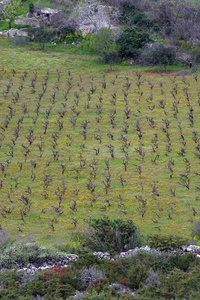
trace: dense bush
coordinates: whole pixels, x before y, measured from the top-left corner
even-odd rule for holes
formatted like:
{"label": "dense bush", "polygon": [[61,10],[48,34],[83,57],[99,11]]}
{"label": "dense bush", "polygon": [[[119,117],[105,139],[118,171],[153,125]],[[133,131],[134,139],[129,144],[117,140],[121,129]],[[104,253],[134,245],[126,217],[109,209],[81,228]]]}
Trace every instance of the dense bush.
{"label": "dense bush", "polygon": [[118,60],[119,56],[118,52],[115,50],[111,50],[107,51],[103,51],[101,55],[102,57],[101,56],[101,61],[105,64],[109,64],[110,66],[111,71],[112,69],[113,62],[114,63]]}
{"label": "dense bush", "polygon": [[134,265],[132,265],[128,272],[128,286],[133,289],[138,289],[141,283],[148,277],[147,270],[146,266],[139,261],[138,260],[138,264]]}
{"label": "dense bush", "polygon": [[[162,254],[153,252],[139,251],[134,255],[130,257],[117,260],[100,260],[90,252],[82,251],[79,256],[81,258],[75,262],[71,262],[67,268],[61,266],[57,264],[49,269],[37,273],[30,279],[28,283],[24,281],[24,271],[10,270],[5,270],[0,273],[0,281],[2,289],[0,289],[0,299],[24,299],[28,300],[34,297],[43,297],[44,300],[57,299],[67,299],[72,295],[76,294],[81,296],[85,295],[85,299],[106,299],[110,300],[119,299],[135,299],[140,300],[149,299],[147,300],[174,298],[181,300],[199,299],[200,291],[200,260],[190,253],[183,255],[174,255],[163,253]],[[134,290],[135,296],[130,292]],[[131,287],[131,290],[126,287]]]}
{"label": "dense bush", "polygon": [[149,245],[151,248],[155,248],[161,250],[166,250],[172,248],[179,248],[184,245],[187,244],[187,238],[181,236],[175,235],[166,235],[152,234],[148,236],[148,241]]}
{"label": "dense bush", "polygon": [[135,13],[133,17],[133,22],[138,26],[143,26],[144,28],[147,27],[145,28],[150,28],[154,26],[154,24],[147,14],[143,12],[139,11],[135,11]]}
{"label": "dense bush", "polygon": [[25,285],[20,285],[20,282],[16,281],[12,284],[9,280],[9,285],[4,288],[4,289],[0,291],[0,299],[21,299],[21,296],[24,295],[28,296],[28,295],[36,297],[38,295],[44,297],[44,299],[65,299],[70,296],[74,294],[75,290],[69,283],[64,283],[63,285],[60,281],[59,277],[54,276],[54,277],[50,279],[42,280],[39,277]]}
{"label": "dense bush", "polygon": [[138,251],[136,256],[129,262],[128,268],[129,268],[131,264],[136,264],[139,262],[137,261],[142,261],[147,267],[147,269],[152,270],[155,272],[161,271],[164,272],[168,273],[169,272],[175,267],[174,261],[171,260],[171,255],[168,253],[164,252],[159,254],[155,252]]}
{"label": "dense bush", "polygon": [[166,69],[166,66],[174,63],[175,62],[176,54],[174,49],[170,46],[165,45],[162,43],[154,43],[145,48],[142,54],[142,58],[143,64],[157,65],[161,65],[165,67]]}
{"label": "dense bush", "polygon": [[88,267],[92,265],[97,265],[101,262],[100,261],[96,255],[94,255],[90,252],[84,249],[85,250],[79,249],[78,253],[79,259],[79,265],[82,267]]}
{"label": "dense bush", "polygon": [[122,1],[119,6],[120,14],[119,21],[123,24],[127,26],[134,26],[132,25],[142,26],[148,28],[152,27],[154,25],[147,13],[140,10],[136,7],[135,3],[128,1]]}
{"label": "dense bush", "polygon": [[120,13],[120,22],[125,25],[130,26],[134,24],[133,20],[135,13],[135,4],[128,1],[124,1],[119,4]]}
{"label": "dense bush", "polygon": [[140,28],[135,26],[136,27],[128,27],[123,31],[119,37],[116,42],[119,47],[119,53],[121,57],[125,57],[130,56],[134,57],[135,56],[138,54],[138,49],[143,48],[147,42],[148,43],[150,41],[149,34]]}
{"label": "dense bush", "polygon": [[60,42],[65,41],[66,37],[69,36],[67,37],[71,36],[74,37],[74,35],[76,31],[76,29],[69,25],[65,26],[60,26],[58,29],[58,37]]}
{"label": "dense bush", "polygon": [[115,38],[115,36],[112,30],[111,29],[102,27],[98,32],[98,33],[92,35],[90,39],[87,44],[88,50],[94,53],[99,54],[101,55],[103,51],[107,51],[114,50],[116,49]]}
{"label": "dense bush", "polygon": [[55,37],[57,34],[57,29],[50,28],[44,27],[41,27],[37,28],[29,28],[27,29],[29,41],[34,41],[39,43],[42,49],[43,48],[44,48],[45,43],[53,41]]}
{"label": "dense bush", "polygon": [[22,241],[18,241],[7,247],[0,253],[0,268],[11,268],[19,264],[23,266],[29,264],[27,263],[32,263],[36,266],[40,265],[48,260],[52,258],[58,258],[58,253],[53,248],[49,247],[43,247],[40,245],[34,242],[29,242],[29,243]]}
{"label": "dense bush", "polygon": [[136,246],[140,245],[140,237],[139,232],[137,227],[131,220],[127,220],[119,219],[111,220],[107,217],[99,219],[92,219],[90,225],[90,233],[87,240],[88,243],[87,246],[96,251],[107,251],[111,253],[118,253],[122,251],[127,250]]}
{"label": "dense bush", "polygon": [[196,257],[197,256],[192,253],[188,253],[184,255],[177,254],[170,257],[170,260],[174,265],[175,266],[181,270],[185,271],[184,272],[188,270],[191,264],[195,261]]}

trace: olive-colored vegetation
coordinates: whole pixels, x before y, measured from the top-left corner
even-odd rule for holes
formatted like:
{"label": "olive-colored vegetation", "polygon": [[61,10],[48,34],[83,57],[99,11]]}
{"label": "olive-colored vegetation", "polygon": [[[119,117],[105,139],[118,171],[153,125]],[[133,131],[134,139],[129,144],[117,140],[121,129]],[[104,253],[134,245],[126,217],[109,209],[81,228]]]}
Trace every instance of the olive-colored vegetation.
{"label": "olive-colored vegetation", "polygon": [[[153,252],[139,251],[133,256],[126,258],[116,258],[112,261],[100,260],[93,254],[84,250],[79,250],[79,258],[77,262],[70,263],[66,268],[58,264],[37,273],[29,272],[25,269],[19,271],[16,269],[4,270],[0,272],[0,299],[31,299],[39,297],[44,297],[41,299],[67,299],[75,294],[84,297],[84,299],[134,299],[138,300],[153,299],[199,299],[200,291],[200,286],[199,282],[200,276],[200,260],[194,254],[190,253],[185,255]],[[27,257],[27,248],[24,244],[24,240],[6,248],[13,253],[12,257],[14,260],[14,253],[11,249],[15,249],[16,256]],[[36,254],[43,256],[44,250],[35,243],[32,243],[31,258]]]}

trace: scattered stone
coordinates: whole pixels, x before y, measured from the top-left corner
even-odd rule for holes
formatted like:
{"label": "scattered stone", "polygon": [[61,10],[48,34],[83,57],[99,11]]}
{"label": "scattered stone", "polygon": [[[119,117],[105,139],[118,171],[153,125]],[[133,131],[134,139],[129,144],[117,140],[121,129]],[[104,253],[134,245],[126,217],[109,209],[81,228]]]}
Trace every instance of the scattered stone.
{"label": "scattered stone", "polygon": [[103,253],[105,252],[99,252],[101,251],[97,252],[93,252],[93,255],[97,255],[98,257],[98,259],[104,259],[104,258],[108,260],[112,259],[111,258],[111,255],[107,252]]}
{"label": "scattered stone", "polygon": [[[164,251],[161,251],[156,249],[152,249],[148,246],[147,245],[139,248],[137,247],[133,249],[129,249],[129,250],[125,252],[121,252],[120,254],[114,256],[115,260],[116,259],[119,257],[123,257],[121,258],[133,256],[137,254],[137,252],[143,250],[141,251],[153,252],[159,254],[160,254]],[[196,254],[198,258],[199,256],[200,258],[200,246],[193,245],[187,246],[183,245],[180,249],[171,248],[166,251],[165,252],[170,253],[168,254],[174,255],[177,253],[179,253],[181,255],[185,253],[186,252],[192,252]],[[97,255],[99,259],[105,259],[110,260],[114,258],[107,252],[102,252],[98,251],[100,252],[93,252],[93,255]]]}
{"label": "scattered stone", "polygon": [[23,29],[17,30],[19,29],[9,29],[11,30],[7,30],[0,32],[0,35],[2,35],[13,38],[13,37],[17,36],[21,36],[24,37],[28,36],[28,33]]}
{"label": "scattered stone", "polygon": [[196,251],[200,249],[200,246],[193,245],[189,245],[189,247],[188,245],[185,251],[187,252],[191,252],[196,253]]}

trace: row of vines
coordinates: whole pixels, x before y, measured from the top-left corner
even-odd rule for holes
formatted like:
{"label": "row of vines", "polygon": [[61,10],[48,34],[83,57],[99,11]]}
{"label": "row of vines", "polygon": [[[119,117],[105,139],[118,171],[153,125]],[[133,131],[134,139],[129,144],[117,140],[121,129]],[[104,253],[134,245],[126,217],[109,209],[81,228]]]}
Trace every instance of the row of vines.
{"label": "row of vines", "polygon": [[3,68],[0,73],[0,209],[1,226],[10,230],[24,232],[31,231],[37,234],[45,234],[51,232],[63,232],[75,228],[82,229],[92,217],[104,214],[113,217],[132,218],[142,230],[153,231],[172,231],[189,232],[190,222],[198,216],[200,195],[200,173],[199,169],[200,155],[199,129],[200,125],[200,95],[198,75],[180,75],[168,74],[160,75],[137,71],[127,73],[120,71],[106,73],[82,75],[74,73],[68,70],[64,73],[59,70],[47,72],[7,70]]}

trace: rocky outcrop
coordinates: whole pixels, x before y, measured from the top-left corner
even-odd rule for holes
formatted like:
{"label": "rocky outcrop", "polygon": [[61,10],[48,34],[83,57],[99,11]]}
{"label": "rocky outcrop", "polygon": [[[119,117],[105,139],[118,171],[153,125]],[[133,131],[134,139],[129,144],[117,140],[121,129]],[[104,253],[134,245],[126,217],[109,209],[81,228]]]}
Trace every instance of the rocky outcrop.
{"label": "rocky outcrop", "polygon": [[111,13],[112,7],[108,6],[98,5],[98,9],[96,14],[90,18],[86,18],[81,22],[79,26],[79,29],[82,33],[84,37],[86,34],[96,32],[96,30],[103,27],[112,29],[114,31],[118,31],[119,29],[114,23],[112,19],[111,18]]}
{"label": "rocky outcrop", "polygon": [[79,28],[83,35],[85,35],[90,32],[92,33],[93,32],[97,29],[96,28],[106,27],[107,28],[111,27],[111,23],[109,15],[109,7],[103,6],[104,5],[99,5],[98,7],[98,11],[91,19],[87,18],[83,20],[79,27]]}

